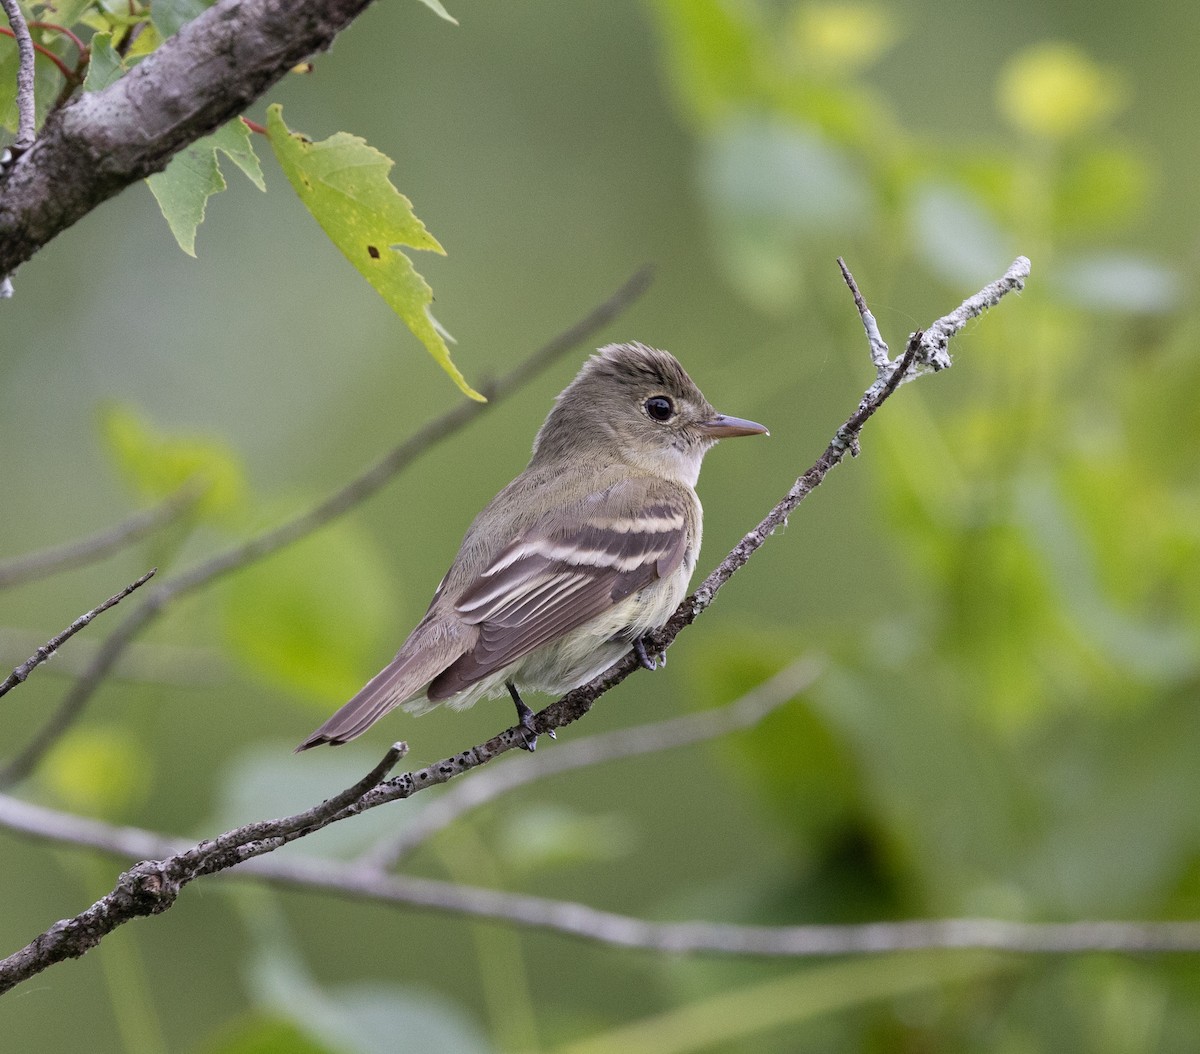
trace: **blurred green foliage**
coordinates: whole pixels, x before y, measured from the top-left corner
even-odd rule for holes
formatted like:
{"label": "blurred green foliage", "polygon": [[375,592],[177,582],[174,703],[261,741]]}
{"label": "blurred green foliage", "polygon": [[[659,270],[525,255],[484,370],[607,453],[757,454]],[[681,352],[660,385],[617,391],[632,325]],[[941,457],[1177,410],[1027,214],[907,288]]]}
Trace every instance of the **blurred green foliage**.
{"label": "blurred green foliage", "polygon": [[349,522],[340,522],[291,546],[238,574],[226,588],[225,622],[230,649],[254,671],[293,693],[320,701],[322,711],[356,692],[380,649],[396,638],[398,622],[386,565],[372,537]]}
{"label": "blurred green foliage", "polygon": [[[830,672],[760,727],[711,746],[559,777],[499,801],[413,858],[415,872],[576,900],[639,916],[775,923],[983,915],[1025,920],[1200,917],[1200,708],[1200,415],[1196,415],[1195,209],[1185,89],[1179,4],[1152,11],[1011,9],[769,0],[653,0],[616,6],[462,3],[457,30],[410,4],[375,9],[281,97],[306,127],[348,128],[397,157],[396,177],[451,252],[434,277],[469,376],[498,372],[651,254],[664,266],[658,290],[602,339],[635,337],[675,348],[718,406],[768,421],[775,437],[760,453],[714,452],[705,468],[707,566],[778,497],[853,407],[869,376],[861,328],[829,262],[843,254],[893,345],[1001,272],[1019,251],[1034,261],[1030,285],[955,340],[956,370],[904,388],[864,433],[863,456],[834,475],[680,641],[668,671],[629,680],[568,735],[732,700],[805,650],[824,652]],[[86,1027],[98,1050],[119,1050],[148,992],[170,1049],[210,1054],[283,1050],[432,1050],[1188,1052],[1200,1031],[1200,967],[1195,956],[1001,958],[945,953],[807,964],[673,959],[299,894],[200,895],[197,887],[167,917],[121,933],[78,965],[52,969],[12,1007],[14,1042],[50,1049]],[[211,260],[183,260],[154,222],[148,196],[128,194],[55,242],[21,273],[0,353],[6,553],[87,532],[125,509],[116,476],[146,505],[201,479],[198,510],[121,564],[1,597],[0,619],[56,628],[147,557],[176,567],[231,544],[313,500],[408,431],[447,395],[415,355],[396,367],[394,322],[277,202],[231,187],[208,220]],[[196,835],[310,805],[367,769],[375,750],[292,759],[287,747],[383,662],[422,610],[471,515],[514,471],[572,364],[429,458],[385,498],[182,607],[145,644],[182,643],[233,659],[225,682],[181,690],[123,673],[22,792],[86,814]],[[13,948],[109,886],[3,834],[4,946]],[[390,722],[371,743],[409,737],[422,763],[494,734],[510,713],[483,705],[470,713]],[[347,858],[424,807],[419,799],[330,831],[312,851]],[[148,13],[72,0],[56,16],[95,29],[93,63]],[[17,734],[34,725],[65,685],[50,666],[5,702]],[[204,5],[154,2],[135,45],[150,50]],[[388,158],[341,132],[326,140],[382,171],[374,190],[391,198]],[[0,116],[11,122],[12,47],[0,39]],[[105,401],[101,432],[44,425],[84,419]],[[53,386],[40,385],[48,355],[73,364]],[[75,61],[68,40],[42,29],[38,40]],[[39,63],[40,106],[60,87]]]}
{"label": "blurred green foliage", "polygon": [[110,816],[123,813],[142,796],[153,767],[153,758],[133,740],[126,728],[105,729],[93,726],[87,729],[72,729],[57,742],[46,758],[39,775],[41,780],[62,807],[85,815]]}
{"label": "blurred green foliage", "polygon": [[133,408],[110,403],[102,412],[100,426],[104,444],[117,469],[134,490],[139,501],[149,503],[171,498],[186,488],[194,488],[199,492],[195,507],[200,514],[228,521],[243,515],[247,498],[244,474],[236,452],[220,438],[194,435],[168,435],[149,423]]}

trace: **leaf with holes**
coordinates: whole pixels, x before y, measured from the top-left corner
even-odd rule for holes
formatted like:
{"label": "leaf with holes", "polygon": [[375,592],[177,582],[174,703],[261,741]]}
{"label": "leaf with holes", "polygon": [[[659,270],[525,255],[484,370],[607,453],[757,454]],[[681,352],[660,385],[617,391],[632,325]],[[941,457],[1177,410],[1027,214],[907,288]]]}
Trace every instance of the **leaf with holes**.
{"label": "leaf with holes", "polygon": [[280,105],[268,108],[268,134],[280,164],[299,197],[333,242],[385,300],[466,395],[482,402],[484,397],[471,388],[451,360],[444,331],[431,314],[432,290],[399,246],[445,254],[443,249],[413,212],[411,203],[387,178],[393,162],[360,138],[341,132],[317,143],[290,131],[282,120]]}

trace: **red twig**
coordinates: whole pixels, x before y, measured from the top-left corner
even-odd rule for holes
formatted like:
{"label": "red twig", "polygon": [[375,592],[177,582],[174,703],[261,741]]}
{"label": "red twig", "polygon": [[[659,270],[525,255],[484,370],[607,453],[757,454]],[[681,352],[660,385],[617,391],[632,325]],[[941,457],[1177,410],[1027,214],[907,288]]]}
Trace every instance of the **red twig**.
{"label": "red twig", "polygon": [[[58,55],[37,42],[33,42],[33,47],[35,51],[53,62],[64,76],[73,83],[78,83],[77,75],[70,68]],[[6,27],[0,27],[0,35],[6,36],[15,39],[14,31]]]}
{"label": "red twig", "polygon": [[59,33],[71,40],[76,47],[81,53],[87,50],[87,45],[75,34],[68,28],[57,23],[42,21],[32,21],[27,24],[32,28],[37,28],[44,29]]}

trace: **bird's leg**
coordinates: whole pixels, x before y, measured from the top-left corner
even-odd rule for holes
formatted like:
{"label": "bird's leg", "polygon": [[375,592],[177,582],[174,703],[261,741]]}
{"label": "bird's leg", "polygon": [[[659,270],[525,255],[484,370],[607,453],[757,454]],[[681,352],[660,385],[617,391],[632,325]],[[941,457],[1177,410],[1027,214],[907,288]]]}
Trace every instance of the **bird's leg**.
{"label": "bird's leg", "polygon": [[[518,717],[518,722],[522,731],[522,745],[525,750],[533,752],[536,748],[538,738],[534,721],[534,713],[522,699],[513,681],[507,680],[505,685],[515,705]],[[550,731],[551,738],[555,738],[553,731]]]}
{"label": "bird's leg", "polygon": [[661,667],[665,668],[667,659],[665,651],[651,658],[646,646],[645,636],[638,636],[633,639],[633,648],[642,666],[648,670],[655,670]]}

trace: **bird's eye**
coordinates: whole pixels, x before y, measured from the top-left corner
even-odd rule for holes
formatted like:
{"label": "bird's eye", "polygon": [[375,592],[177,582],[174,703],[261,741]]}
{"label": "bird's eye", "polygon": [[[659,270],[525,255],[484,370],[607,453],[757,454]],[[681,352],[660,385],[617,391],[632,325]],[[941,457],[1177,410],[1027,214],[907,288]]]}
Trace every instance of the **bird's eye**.
{"label": "bird's eye", "polygon": [[644,407],[649,416],[657,422],[665,422],[674,414],[674,407],[672,401],[664,396],[655,396],[646,400]]}

